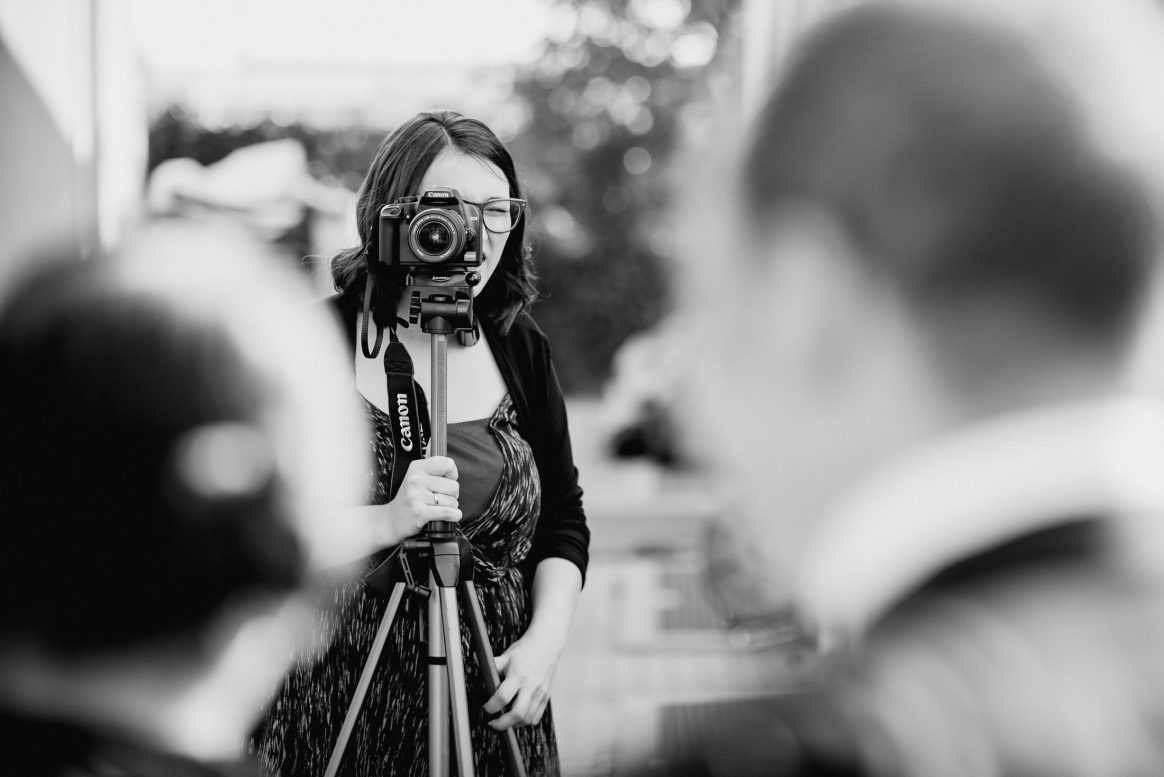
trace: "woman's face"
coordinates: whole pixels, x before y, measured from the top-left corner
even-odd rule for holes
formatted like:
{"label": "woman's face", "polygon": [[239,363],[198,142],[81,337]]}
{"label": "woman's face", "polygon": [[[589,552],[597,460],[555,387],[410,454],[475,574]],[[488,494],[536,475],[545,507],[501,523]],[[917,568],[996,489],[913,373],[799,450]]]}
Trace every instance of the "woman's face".
{"label": "woman's face", "polygon": [[[422,180],[418,196],[431,189],[448,188],[456,189],[462,199],[479,204],[495,198],[507,198],[511,196],[508,181],[498,166],[483,158],[466,154],[448,146],[434,160]],[[478,269],[482,280],[473,290],[474,297],[486,286],[497,266],[510,233],[498,234],[482,229],[484,241],[482,262]]]}

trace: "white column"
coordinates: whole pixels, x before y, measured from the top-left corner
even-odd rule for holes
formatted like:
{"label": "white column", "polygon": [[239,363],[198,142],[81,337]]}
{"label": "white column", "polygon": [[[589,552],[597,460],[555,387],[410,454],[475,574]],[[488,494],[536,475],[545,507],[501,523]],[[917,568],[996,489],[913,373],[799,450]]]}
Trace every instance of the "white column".
{"label": "white column", "polygon": [[746,118],[750,118],[763,103],[773,82],[796,40],[816,23],[832,11],[855,4],[856,0],[744,0],[743,49],[743,110]]}

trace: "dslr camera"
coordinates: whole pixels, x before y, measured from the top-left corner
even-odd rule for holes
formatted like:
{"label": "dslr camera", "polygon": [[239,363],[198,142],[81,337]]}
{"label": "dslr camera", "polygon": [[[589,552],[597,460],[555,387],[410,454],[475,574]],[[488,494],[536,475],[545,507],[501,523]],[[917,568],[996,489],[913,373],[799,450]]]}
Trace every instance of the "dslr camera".
{"label": "dslr camera", "polygon": [[454,188],[426,190],[421,197],[406,196],[381,208],[379,220],[379,262],[391,267],[418,268],[438,266],[443,270],[474,268],[481,264],[482,227],[479,209],[467,205]]}

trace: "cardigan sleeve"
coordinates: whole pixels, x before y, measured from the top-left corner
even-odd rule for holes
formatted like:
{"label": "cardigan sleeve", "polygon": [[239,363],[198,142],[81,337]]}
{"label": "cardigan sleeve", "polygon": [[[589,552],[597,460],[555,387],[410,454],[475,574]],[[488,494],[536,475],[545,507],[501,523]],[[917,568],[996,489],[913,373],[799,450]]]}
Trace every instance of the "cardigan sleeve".
{"label": "cardigan sleeve", "polygon": [[531,440],[542,488],[541,510],[530,553],[523,566],[527,579],[531,580],[537,564],[546,558],[555,557],[566,559],[578,566],[584,581],[588,565],[590,533],[582,503],[582,493],[572,451],[565,400],[553,365],[548,341],[532,321],[528,320],[526,356],[529,379],[525,388],[531,427]]}

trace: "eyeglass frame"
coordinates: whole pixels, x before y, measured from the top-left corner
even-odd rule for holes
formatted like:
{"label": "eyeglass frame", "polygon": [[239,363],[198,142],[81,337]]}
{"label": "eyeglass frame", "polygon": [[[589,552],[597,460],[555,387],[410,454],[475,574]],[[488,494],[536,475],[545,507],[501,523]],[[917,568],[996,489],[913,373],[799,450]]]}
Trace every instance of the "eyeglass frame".
{"label": "eyeglass frame", "polygon": [[[472,205],[479,209],[482,226],[488,231],[493,234],[508,234],[515,229],[528,208],[528,201],[521,198],[506,197],[502,198],[491,198],[481,203],[471,201],[462,199],[465,204]],[[485,216],[485,206],[493,202],[500,202],[500,201],[520,203],[520,210],[511,227],[507,230],[500,232],[489,228]]]}

